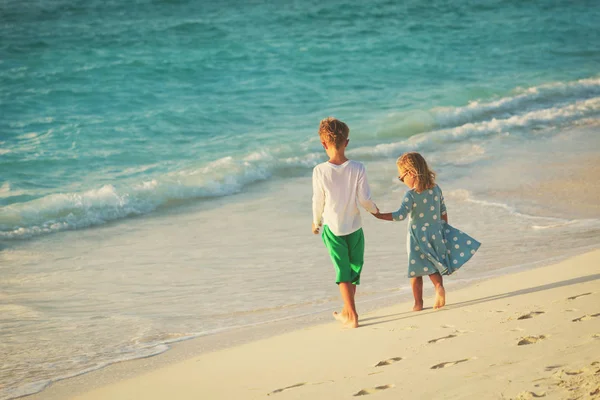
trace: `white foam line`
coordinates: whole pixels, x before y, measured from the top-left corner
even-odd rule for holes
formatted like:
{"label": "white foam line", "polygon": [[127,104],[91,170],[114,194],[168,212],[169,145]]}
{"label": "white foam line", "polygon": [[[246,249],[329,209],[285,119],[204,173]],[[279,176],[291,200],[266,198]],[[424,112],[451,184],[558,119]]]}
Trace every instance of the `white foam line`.
{"label": "white foam line", "polygon": [[503,134],[507,135],[528,133],[527,128],[546,127],[554,127],[576,122],[582,119],[587,119],[600,113],[600,96],[570,104],[531,111],[525,113],[504,118],[495,118],[480,122],[468,122],[458,126],[417,134],[399,142],[379,144],[373,147],[361,147],[348,153],[362,157],[385,156],[393,156],[405,151],[422,151],[432,148],[439,148],[440,144],[458,142],[467,138],[482,137]]}
{"label": "white foam line", "polygon": [[579,221],[577,220],[571,220],[553,217],[548,217],[538,216],[526,214],[519,212],[513,207],[508,206],[507,204],[489,201],[485,200],[481,200],[472,198],[470,191],[467,196],[464,200],[468,201],[472,203],[479,204],[484,206],[501,208],[516,216],[523,217],[529,219],[536,220],[540,220],[557,221],[556,226],[569,224]]}
{"label": "white foam line", "polygon": [[467,106],[459,107],[442,107],[431,110],[441,127],[447,127],[459,125],[483,117],[487,117],[491,114],[503,115],[521,112],[529,106],[539,107],[540,103],[546,103],[561,104],[583,100],[600,95],[600,78],[590,78],[571,82],[555,82],[525,89],[517,88],[515,96],[510,96],[486,103],[479,101],[472,101]]}
{"label": "white foam line", "polygon": [[142,355],[133,355],[130,357],[123,357],[111,361],[103,362],[91,367],[86,368],[82,370],[47,380],[32,382],[12,390],[8,391],[9,396],[2,399],[14,399],[28,396],[35,393],[39,393],[53,383],[85,374],[107,367],[107,366],[121,362],[152,357],[163,353],[169,349],[168,345],[161,344],[155,345],[156,351]]}
{"label": "white foam line", "polygon": [[537,230],[549,229],[567,226],[568,225],[600,225],[600,219],[566,219],[551,217],[538,216],[526,214],[519,212],[505,204],[473,199],[469,197],[464,200],[481,205],[503,208],[508,211],[513,215],[531,220],[536,220],[555,221],[556,223],[548,225],[532,225],[531,228]]}

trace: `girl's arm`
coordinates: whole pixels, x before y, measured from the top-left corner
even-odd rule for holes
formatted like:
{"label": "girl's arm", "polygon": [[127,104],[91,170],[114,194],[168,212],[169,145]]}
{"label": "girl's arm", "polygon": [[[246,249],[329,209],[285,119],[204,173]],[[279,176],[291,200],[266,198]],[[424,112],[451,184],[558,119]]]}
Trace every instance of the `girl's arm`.
{"label": "girl's arm", "polygon": [[447,209],[445,203],[444,197],[442,193],[441,195],[440,200],[440,205],[441,219],[447,223],[448,223]]}
{"label": "girl's arm", "polygon": [[395,212],[389,213],[375,213],[373,214],[376,218],[389,221],[401,221],[405,220],[408,214],[412,208],[414,203],[414,200],[410,191],[405,194],[402,204],[399,209]]}
{"label": "girl's arm", "polygon": [[377,218],[382,220],[393,221],[392,213],[374,213],[373,216],[375,216]]}

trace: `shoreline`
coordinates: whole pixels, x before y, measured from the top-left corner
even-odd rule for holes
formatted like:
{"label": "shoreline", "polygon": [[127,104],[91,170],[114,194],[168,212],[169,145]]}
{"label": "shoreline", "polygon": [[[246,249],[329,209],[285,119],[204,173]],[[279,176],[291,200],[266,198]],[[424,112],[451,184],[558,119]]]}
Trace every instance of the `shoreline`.
{"label": "shoreline", "polygon": [[[223,333],[195,338],[172,344],[172,348],[161,354],[151,357],[120,362],[97,370],[53,383],[42,391],[26,397],[32,399],[62,399],[80,395],[84,399],[93,399],[96,393],[111,391],[110,398],[139,398],[126,395],[134,382],[141,380],[149,384],[173,369],[189,368],[193,363],[227,354],[247,351],[246,349],[257,346],[270,347],[271,342],[285,341],[292,337],[296,340],[308,340],[302,334],[313,331],[321,331],[328,335],[341,335],[342,341],[348,333],[338,327],[336,322],[328,322],[330,317],[315,315],[316,319],[299,320],[298,325],[291,326],[283,322],[269,323],[256,327],[245,327]],[[458,310],[477,303],[469,294],[470,290],[481,292],[480,287],[495,287],[494,282],[511,281],[522,275],[534,275],[545,270],[556,270],[558,266],[590,259],[598,261],[600,257],[600,250],[594,250],[583,255],[561,261],[557,264],[547,265],[528,270],[499,275],[477,281],[460,288],[449,291],[449,304],[437,313],[441,315],[448,311]],[[402,319],[415,318],[436,313],[431,309],[418,313],[409,312],[411,301],[402,303],[366,311],[361,316],[362,326],[355,332],[363,332],[358,336],[373,335],[373,320],[382,318],[381,315],[388,313],[405,315]],[[541,291],[563,286],[544,275],[543,281],[550,281],[546,289],[538,289]],[[518,286],[502,297],[520,296]],[[221,397],[213,387],[212,398],[230,398],[229,395]],[[426,297],[432,297],[433,293],[426,285]],[[522,294],[528,294],[531,287],[524,286]],[[237,398],[244,398],[248,394],[236,393]],[[202,389],[200,384],[195,384],[194,391]],[[188,398],[187,393],[181,392],[181,398]],[[574,281],[568,285],[586,283]],[[290,373],[284,367],[282,373]],[[194,385],[190,380],[187,385]],[[330,365],[334,370],[337,366]],[[260,398],[263,394],[255,396]],[[261,366],[263,361],[259,359]]]}

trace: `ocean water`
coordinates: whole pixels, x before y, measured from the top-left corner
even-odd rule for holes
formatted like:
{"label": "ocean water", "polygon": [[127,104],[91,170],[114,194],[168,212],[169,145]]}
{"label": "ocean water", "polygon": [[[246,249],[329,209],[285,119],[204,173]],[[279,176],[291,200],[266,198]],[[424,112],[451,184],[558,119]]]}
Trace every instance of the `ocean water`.
{"label": "ocean water", "polygon": [[[404,151],[421,151],[437,171],[449,204],[452,222],[483,242],[481,251],[454,282],[464,282],[574,254],[598,245],[600,222],[592,200],[572,198],[558,178],[566,171],[577,175],[577,164],[597,165],[600,152],[600,6],[598,2],[442,1],[353,1],[217,2],[176,0],[104,1],[6,0],[0,3],[0,374],[0,399],[37,392],[52,382],[120,361],[164,352],[172,341],[329,310],[338,303],[323,245],[309,234],[311,167],[325,160],[316,132],[320,119],[333,114],[351,127],[350,157],[366,163],[374,197],[382,209],[392,210],[404,190],[395,179],[394,159]],[[405,294],[403,228],[365,219],[369,256],[375,265],[359,300],[363,303]]]}

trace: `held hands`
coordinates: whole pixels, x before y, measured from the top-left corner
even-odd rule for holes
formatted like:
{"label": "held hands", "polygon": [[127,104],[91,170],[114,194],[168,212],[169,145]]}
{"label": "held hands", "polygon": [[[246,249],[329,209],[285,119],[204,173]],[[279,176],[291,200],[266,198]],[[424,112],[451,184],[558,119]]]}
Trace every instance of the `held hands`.
{"label": "held hands", "polygon": [[318,226],[314,224],[314,221],[312,224],[312,230],[313,234],[317,235],[318,233],[319,235],[320,228],[322,225],[322,223],[321,222]]}
{"label": "held hands", "polygon": [[371,213],[374,217],[379,218],[380,214],[381,216],[380,212],[381,213],[378,207],[376,205],[376,212],[371,212]]}
{"label": "held hands", "polygon": [[379,209],[377,213],[373,213],[372,215],[377,218],[382,220],[393,221],[392,213],[381,213],[380,214]]}

